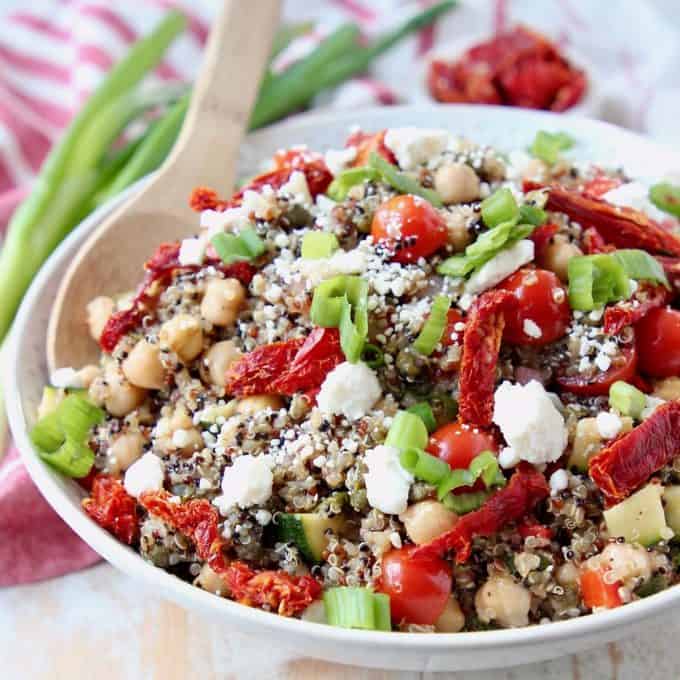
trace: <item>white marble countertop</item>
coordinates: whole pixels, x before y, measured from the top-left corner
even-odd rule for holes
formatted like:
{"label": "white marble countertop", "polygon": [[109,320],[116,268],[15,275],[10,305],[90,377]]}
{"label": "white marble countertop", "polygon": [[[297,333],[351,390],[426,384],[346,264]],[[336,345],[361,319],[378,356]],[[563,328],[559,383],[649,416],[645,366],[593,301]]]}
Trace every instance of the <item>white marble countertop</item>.
{"label": "white marble countertop", "polygon": [[648,626],[635,638],[563,659],[501,670],[443,674],[366,670],[299,658],[268,640],[263,654],[263,640],[254,636],[228,633],[197,615],[145,592],[143,587],[108,565],[103,564],[88,570],[42,583],[0,590],[0,679],[5,680],[75,680],[96,678],[100,680],[179,680],[190,677],[202,680],[305,680],[322,677],[326,680],[445,680],[631,680],[665,680],[680,677],[680,619]]}

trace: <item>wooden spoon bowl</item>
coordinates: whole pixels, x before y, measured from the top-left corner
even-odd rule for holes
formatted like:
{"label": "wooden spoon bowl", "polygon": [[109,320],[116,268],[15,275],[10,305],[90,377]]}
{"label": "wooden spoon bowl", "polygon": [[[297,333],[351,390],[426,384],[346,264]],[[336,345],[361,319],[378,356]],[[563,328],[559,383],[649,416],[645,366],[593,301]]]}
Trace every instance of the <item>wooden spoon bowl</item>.
{"label": "wooden spoon bowl", "polygon": [[145,188],[104,220],[80,248],[62,281],[50,316],[47,339],[47,357],[50,371],[63,367],[97,363],[100,351],[87,330],[86,304],[99,295],[110,296],[134,289],[143,276],[143,265],[160,243],[186,237],[197,231],[198,215],[189,208],[188,197],[194,186],[210,186],[228,193],[233,186],[236,160],[278,23],[279,0],[258,0],[245,8],[239,0],[225,0],[222,13],[212,28],[201,70],[180,135],[169,157]]}

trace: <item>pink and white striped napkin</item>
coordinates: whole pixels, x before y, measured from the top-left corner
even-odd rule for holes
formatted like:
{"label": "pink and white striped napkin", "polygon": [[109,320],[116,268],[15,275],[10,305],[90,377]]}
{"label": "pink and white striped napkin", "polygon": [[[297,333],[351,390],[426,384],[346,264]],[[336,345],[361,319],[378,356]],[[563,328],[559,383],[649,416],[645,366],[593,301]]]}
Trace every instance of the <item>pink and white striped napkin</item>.
{"label": "pink and white striped napkin", "polygon": [[[318,97],[317,107],[356,108],[365,105],[429,101],[423,78],[429,54],[450,52],[452,46],[469,35],[486,35],[520,21],[538,28],[577,55],[598,86],[602,107],[596,114],[632,128],[658,134],[663,140],[680,142],[680,132],[676,120],[680,104],[680,75],[677,70],[680,24],[673,25],[674,0],[653,0],[612,4],[586,0],[463,0],[459,8],[381,58],[368,76],[352,80],[331,93]],[[0,23],[0,235],[16,205],[26,194],[48,150],[101,77],[137,37],[149,32],[169,6],[183,8],[190,20],[188,32],[174,44],[153,77],[159,80],[192,80],[215,6],[213,0],[115,0],[4,0]],[[88,566],[98,559],[61,521],[38,494],[13,448],[0,461],[0,586],[30,582]],[[356,20],[367,34],[374,34],[428,4],[432,0],[286,0],[283,17],[288,20],[316,19],[319,36],[343,21]],[[280,65],[300,57],[314,42],[294,44],[280,58]]]}

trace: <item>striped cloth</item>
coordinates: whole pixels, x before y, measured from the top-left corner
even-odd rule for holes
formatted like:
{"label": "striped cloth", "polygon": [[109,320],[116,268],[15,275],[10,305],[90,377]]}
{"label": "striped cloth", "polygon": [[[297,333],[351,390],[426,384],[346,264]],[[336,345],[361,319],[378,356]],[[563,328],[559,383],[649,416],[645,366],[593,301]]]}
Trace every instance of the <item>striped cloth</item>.
{"label": "striped cloth", "polygon": [[[542,30],[575,55],[592,76],[598,90],[600,107],[589,112],[678,143],[680,134],[674,115],[680,107],[680,90],[678,25],[673,26],[675,0],[622,0],[613,12],[609,3],[590,0],[461,0],[461,6],[434,26],[400,44],[375,64],[370,77],[358,78],[320,97],[316,105],[355,109],[363,105],[429,101],[424,82],[426,60],[432,53],[450,53],[474,36],[481,38],[519,21]],[[215,4],[214,0],[115,0],[4,0],[0,28],[0,235],[17,203],[25,196],[49,148],[103,75],[137,37],[149,32],[168,8],[176,5],[189,16],[189,29],[171,48],[153,78],[163,81],[190,81],[194,76]],[[0,586],[35,581],[90,565],[99,558],[76,537],[42,501],[13,448],[0,463]],[[285,20],[316,19],[316,40],[342,21],[357,20],[367,35],[381,31],[432,0],[286,0],[284,7]],[[293,43],[276,63],[281,69],[314,47],[314,38]]]}

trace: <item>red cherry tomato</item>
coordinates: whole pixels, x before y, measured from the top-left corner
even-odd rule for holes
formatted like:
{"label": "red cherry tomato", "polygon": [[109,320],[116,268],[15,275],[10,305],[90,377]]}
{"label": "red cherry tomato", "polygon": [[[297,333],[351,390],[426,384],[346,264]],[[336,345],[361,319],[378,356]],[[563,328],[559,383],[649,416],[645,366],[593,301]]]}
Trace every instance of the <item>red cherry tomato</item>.
{"label": "red cherry tomato", "polygon": [[378,586],[378,590],[389,595],[390,599],[392,620],[396,623],[403,621],[410,623],[424,625],[433,625],[441,615],[451,594],[452,584],[451,568],[447,562],[437,557],[419,557],[415,560],[411,556],[414,546],[388,552],[382,559],[382,572]]}
{"label": "red cherry tomato", "polygon": [[541,346],[552,342],[565,335],[571,318],[571,313],[566,292],[559,279],[554,273],[546,270],[525,268],[516,272],[502,282],[498,287],[513,293],[519,304],[515,305],[512,313],[506,314],[506,323],[503,333],[503,340],[513,344]]}
{"label": "red cherry tomato", "polygon": [[572,375],[562,375],[557,377],[557,383],[566,391],[582,396],[601,396],[609,394],[609,388],[615,381],[635,382],[635,377],[637,365],[637,353],[634,346],[623,348],[621,354],[615,358],[611,367],[606,371],[597,373],[591,377],[586,377],[578,374]]}
{"label": "red cherry tomato", "polygon": [[391,198],[379,206],[373,218],[371,231],[374,241],[384,243],[394,249],[393,260],[403,264],[417,261],[421,257],[427,257],[446,244],[448,232],[444,220],[431,204],[424,199],[413,195],[404,195]]}
{"label": "red cherry tomato", "polygon": [[655,377],[663,377],[680,376],[680,311],[665,308],[651,310],[636,326],[637,347],[639,360],[639,367],[642,373]]}
{"label": "red cherry tomato", "polygon": [[487,450],[497,453],[499,448],[497,442],[492,434],[477,427],[469,424],[456,422],[442,426],[431,435],[427,449],[428,452],[447,462],[452,469],[467,469],[474,457]]}

